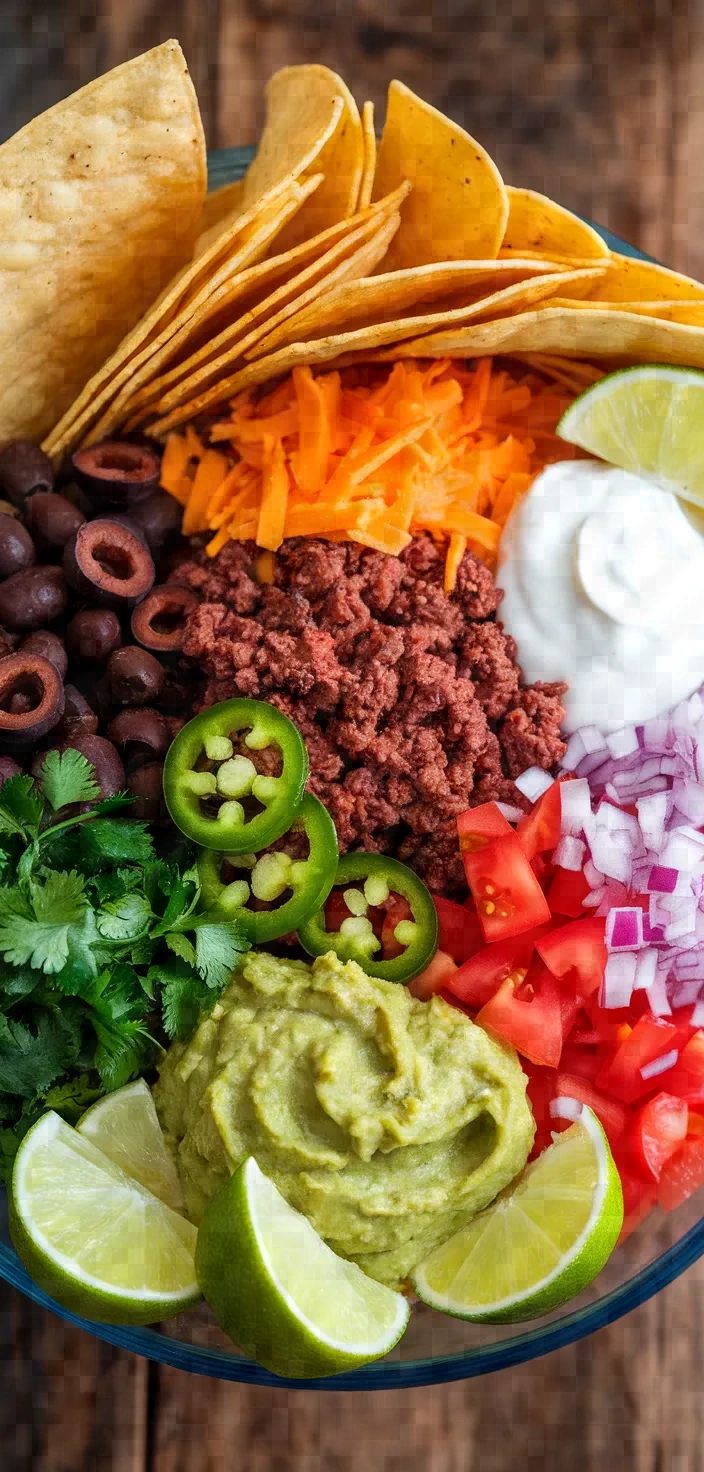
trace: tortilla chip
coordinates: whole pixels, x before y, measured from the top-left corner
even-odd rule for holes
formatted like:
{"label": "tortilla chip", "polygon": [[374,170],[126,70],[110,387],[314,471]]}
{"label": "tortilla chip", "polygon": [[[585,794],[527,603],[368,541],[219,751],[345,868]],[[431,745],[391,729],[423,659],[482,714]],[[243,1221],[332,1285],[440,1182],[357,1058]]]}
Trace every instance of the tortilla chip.
{"label": "tortilla chip", "polygon": [[[444,310],[474,305],[481,298],[493,299],[495,293],[522,280],[544,277],[552,273],[552,265],[517,261],[499,263],[492,261],[443,263],[375,276],[342,286],[293,318],[258,344],[257,356],[274,351],[288,343],[321,338],[329,333],[368,328],[372,331],[382,323],[399,322],[404,312],[440,298],[448,298]],[[589,291],[601,273],[595,276],[593,263],[588,272],[562,273],[555,267],[555,293],[574,281],[574,290]],[[519,303],[522,299],[518,293],[512,300]],[[463,303],[457,299],[461,293],[464,298]]]}
{"label": "tortilla chip", "polygon": [[223,186],[207,195],[204,201],[199,222],[199,233],[193,254],[195,259],[205,251],[215,237],[213,231],[235,221],[244,211],[244,177]]}
{"label": "tortilla chip", "polygon": [[281,227],[282,214],[299,207],[315,183],[313,179],[301,187],[289,181],[233,220],[227,217],[207,248],[198,259],[185,266],[172,278],[151,307],[97,370],[45,440],[43,449],[56,460],[67,443],[69,428],[108,402],[119,381],[123,383],[128,368],[145,361],[147,355],[156,350],[162,340],[162,334],[189,305],[198,301],[201,292],[217,289],[219,270],[231,275],[234,269],[243,269],[246,262],[259,259],[266,249],[261,232],[270,240]]}
{"label": "tortilla chip", "polygon": [[507,194],[498,170],[484,150],[464,130],[417,96],[399,81],[392,81],[389,88],[386,119],[378,155],[372,198],[377,199],[390,192],[407,178],[414,187],[402,209],[402,223],[388,258],[388,269],[393,270],[445,261],[495,258],[505,232],[509,208]]}
{"label": "tortilla chip", "polygon": [[654,301],[615,302],[593,299],[589,297],[574,301],[567,293],[564,298],[557,295],[551,302],[551,306],[602,311],[608,313],[618,311],[699,327],[704,326],[704,300]]}
{"label": "tortilla chip", "polygon": [[704,299],[704,284],[653,262],[612,253],[613,267],[594,295],[600,300],[622,303],[639,301]]}
{"label": "tortilla chip", "polygon": [[[382,257],[399,222],[398,212],[378,209],[370,212],[368,219],[297,275],[288,278],[277,290],[268,296],[260,295],[258,301],[216,335],[211,334],[199,349],[159,379],[155,380],[130,403],[130,414],[144,405],[150,405],[149,415],[157,411],[161,414],[183,402],[236,362],[247,348],[265,334],[278,322],[283,322],[299,310],[302,303],[313,301],[327,291],[331,283],[364,276]],[[390,199],[397,205],[402,190]],[[145,416],[141,413],[135,422],[140,422]]]}
{"label": "tortilla chip", "polygon": [[376,166],[377,152],[376,136],[374,126],[374,105],[370,100],[363,104],[362,123],[364,150],[364,163],[357,205],[358,210],[366,208],[371,201]]}
{"label": "tortilla chip", "polygon": [[619,310],[609,312],[548,305],[541,309],[463,329],[439,332],[404,343],[384,355],[385,360],[398,356],[438,357],[453,356],[469,357],[530,352],[555,353],[567,357],[609,360],[619,365],[623,362],[664,362],[704,368],[704,328],[663,321]]}
{"label": "tortilla chip", "polygon": [[521,256],[527,251],[542,251],[552,259],[559,255],[587,258],[602,258],[611,255],[606,242],[591,226],[549,198],[535,191],[507,186],[509,205],[509,218],[501,247],[504,252],[512,251]]}
{"label": "tortilla chip", "polygon": [[[249,266],[262,259],[272,241],[300,206],[303,199],[315,189],[317,175],[299,185],[295,185],[283,205],[263,213],[259,229],[238,240],[239,249],[223,261],[202,287],[199,293],[191,293],[177,317],[137,355],[132,357],[98,398],[89,405],[79,420],[73,422],[69,430],[70,442],[75,444],[86,426],[93,421],[102,404],[108,404],[88,442],[94,443],[97,439],[108,436],[123,420],[122,409],[140,385],[151,378],[170,357],[173,339],[179,327],[193,319],[198,308],[208,301],[218,286],[242,273]],[[66,451],[66,435],[64,441],[53,453],[59,455]]]}
{"label": "tortilla chip", "polygon": [[0,446],[17,436],[41,438],[75,398],[82,386],[139,318],[167,281],[191,255],[206,186],[205,145],[196,97],[179,42],[169,41],[106,74],[36,118],[0,147],[0,298],[3,302],[0,323]]}
{"label": "tortilla chip", "polygon": [[305,239],[350,216],[356,209],[364,163],[364,142],[362,125],[354,98],[340,76],[323,66],[314,64],[283,68],[272,76],[266,87],[267,118],[257,153],[245,177],[245,202],[246,206],[286,179],[301,179],[311,172],[322,172],[324,181],[315,199],[290,226],[281,245],[281,249],[291,249]]}
{"label": "tortilla chip", "polygon": [[[494,318],[497,311],[510,311],[517,302],[522,305],[554,292],[559,276],[547,275],[528,282],[521,282],[469,306],[372,326],[311,341],[292,343],[243,367],[238,371],[220,380],[210,389],[148,426],[148,433],[158,437],[240,392],[288,372],[299,363],[315,364],[328,361],[351,351],[374,352],[381,346],[407,338],[414,333],[451,321],[457,323],[456,334],[471,331],[458,325],[490,313]],[[393,356],[410,356],[404,340]],[[417,356],[422,354],[417,344],[433,340],[430,336],[416,339]],[[452,332],[445,331],[436,335],[450,337]]]}
{"label": "tortilla chip", "polygon": [[[370,238],[337,267],[333,275],[362,275],[375,266],[385,253],[389,242],[399,225],[399,213],[395,212],[379,224]],[[133,392],[141,375],[131,374],[129,383],[104,416],[86,437],[84,443],[89,444],[109,435],[131,413]],[[263,319],[255,326],[253,317],[243,323],[242,340],[215,363],[209,363],[206,370],[201,369],[195,376],[198,387],[206,373],[211,376],[221,374],[223,362],[230,364],[242,356],[242,349],[267,331],[269,321],[262,308],[258,315]],[[296,309],[296,301],[282,307],[277,316],[284,317]],[[142,374],[150,373],[155,359],[151,359]],[[183,396],[193,392],[196,385],[189,385]],[[313,286],[303,297],[309,296],[320,288]],[[171,342],[166,346],[171,350]]]}

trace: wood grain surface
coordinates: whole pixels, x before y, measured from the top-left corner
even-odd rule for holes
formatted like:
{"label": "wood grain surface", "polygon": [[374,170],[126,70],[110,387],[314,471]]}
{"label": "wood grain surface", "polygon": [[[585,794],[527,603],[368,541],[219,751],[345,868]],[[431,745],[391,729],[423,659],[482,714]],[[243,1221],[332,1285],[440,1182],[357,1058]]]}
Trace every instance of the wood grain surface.
{"label": "wood grain surface", "polygon": [[[254,142],[263,117],[263,82],[281,64],[315,59],[341,69],[360,102],[371,97],[381,122],[387,80],[396,75],[465,125],[493,154],[508,181],[544,190],[684,272],[704,274],[704,0],[417,0],[259,0],[15,0],[0,0],[0,139],[97,73],[174,34],[184,46],[200,97],[210,147]],[[369,1394],[274,1391],[217,1383],[150,1366],[67,1327],[4,1287],[0,1301],[0,1467],[3,1472],[324,1472],[561,1472],[704,1472],[704,1264],[625,1319],[590,1339],[514,1370],[447,1387]]]}

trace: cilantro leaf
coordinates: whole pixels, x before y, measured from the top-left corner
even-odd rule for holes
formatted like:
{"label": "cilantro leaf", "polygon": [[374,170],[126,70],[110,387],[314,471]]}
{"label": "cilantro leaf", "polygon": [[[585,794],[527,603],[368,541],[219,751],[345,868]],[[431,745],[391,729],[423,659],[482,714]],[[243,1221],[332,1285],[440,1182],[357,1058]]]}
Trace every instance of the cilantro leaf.
{"label": "cilantro leaf", "polygon": [[43,885],[35,883],[31,886],[31,905],[19,888],[0,888],[0,949],[7,962],[21,967],[27,964],[51,974],[61,971],[69,955],[69,926],[82,920],[86,910],[83,877],[75,873],[50,872]]}
{"label": "cilantro leaf", "polygon": [[56,811],[72,803],[93,801],[101,795],[93,765],[77,749],[69,748],[63,752],[49,751],[39,771],[39,785],[50,806]]}
{"label": "cilantro leaf", "polygon": [[148,980],[161,986],[163,1026],[168,1036],[181,1040],[189,1036],[197,1026],[203,1014],[212,1007],[212,992],[201,978],[189,967],[179,960],[156,964],[148,971]]}
{"label": "cilantro leaf", "polygon": [[181,958],[190,965],[194,967],[196,960],[196,951],[191,941],[183,934],[179,932],[171,931],[164,936],[165,943],[171,952]]}
{"label": "cilantro leaf", "polygon": [[91,818],[101,818],[109,815],[119,810],[125,806],[133,803],[136,799],[127,789],[108,798],[102,800],[92,809]]}
{"label": "cilantro leaf", "polygon": [[70,1123],[75,1125],[87,1107],[99,1098],[103,1091],[92,1082],[88,1074],[82,1073],[66,1081],[55,1085],[44,1094],[43,1101],[46,1109],[54,1110]]}
{"label": "cilantro leaf", "polygon": [[250,945],[236,921],[209,921],[207,914],[196,927],[196,969],[210,988],[221,989],[227,985],[242,953],[250,949]]}
{"label": "cilantro leaf", "polygon": [[0,1018],[0,1088],[5,1092],[19,1095],[24,1098],[32,1098],[35,1094],[44,1092],[75,1058],[73,1041],[59,1021],[58,1016],[47,1011],[40,1014],[35,1032],[22,1022]]}
{"label": "cilantro leaf", "polygon": [[43,812],[43,803],[32,778],[25,775],[17,775],[4,782],[0,788],[0,833],[9,834],[20,834],[37,829]]}
{"label": "cilantro leaf", "polygon": [[87,905],[83,876],[75,871],[48,871],[43,884],[32,883],[30,888],[32,904],[37,921],[66,924],[78,923],[82,918]]}
{"label": "cilantro leaf", "polygon": [[84,825],[80,831],[80,841],[81,855],[84,861],[109,860],[122,864],[134,863],[142,865],[148,863],[153,857],[154,851],[152,839],[145,823],[124,819],[100,819]]}
{"label": "cilantro leaf", "polygon": [[148,929],[153,914],[149,902],[143,894],[132,892],[114,901],[107,902],[97,915],[97,924],[100,935],[109,940],[120,941],[134,940],[144,935]]}

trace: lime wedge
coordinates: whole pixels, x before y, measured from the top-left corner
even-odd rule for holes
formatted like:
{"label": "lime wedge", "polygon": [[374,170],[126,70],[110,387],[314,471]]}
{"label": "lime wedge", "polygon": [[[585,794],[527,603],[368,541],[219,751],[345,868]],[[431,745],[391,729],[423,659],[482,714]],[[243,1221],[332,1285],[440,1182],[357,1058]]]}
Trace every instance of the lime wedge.
{"label": "lime wedge", "polygon": [[176,1211],[183,1210],[183,1198],[175,1163],[167,1148],[149,1087],[142,1078],[105,1096],[89,1108],[79,1121],[77,1129],[126,1173]]}
{"label": "lime wedge", "polygon": [[56,1300],[74,1312],[100,1321],[131,1325],[151,1323],[178,1314],[201,1297],[194,1272],[196,1228],[153,1195],[52,1111],[43,1116],[25,1137],[16,1156],[10,1192],[10,1228],[13,1244],[34,1280]]}
{"label": "lime wedge", "polygon": [[493,1203],[437,1249],[416,1270],[412,1278],[417,1295],[433,1308],[455,1316],[480,1321],[512,1322],[541,1316],[578,1294],[601,1270],[616,1244],[624,1216],[621,1183],[602,1128],[592,1111],[584,1106],[580,1118],[562,1134]]}
{"label": "lime wedge", "polygon": [[556,430],[560,437],[621,468],[650,477],[680,497],[698,505],[704,505],[704,373],[690,368],[655,364],[632,367],[609,374],[580,395],[562,416]]}
{"label": "lime wedge", "polygon": [[208,1208],[198,1234],[196,1269],[201,1290],[222,1328],[246,1354],[279,1375],[298,1378],[332,1374],[366,1363],[387,1353],[398,1342],[408,1323],[409,1307],[403,1296],[367,1277],[360,1268],[336,1255],[322,1240],[304,1216],[291,1207],[251,1156],[234,1174]]}

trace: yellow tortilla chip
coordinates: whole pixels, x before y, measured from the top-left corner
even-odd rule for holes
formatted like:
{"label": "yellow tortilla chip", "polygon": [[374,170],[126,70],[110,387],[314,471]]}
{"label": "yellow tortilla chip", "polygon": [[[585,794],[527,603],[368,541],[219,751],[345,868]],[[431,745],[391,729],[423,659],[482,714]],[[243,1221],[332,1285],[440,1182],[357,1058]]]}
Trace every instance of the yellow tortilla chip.
{"label": "yellow tortilla chip", "polygon": [[364,162],[364,143],[362,125],[354,98],[340,77],[326,67],[315,64],[283,68],[272,76],[266,87],[267,118],[257,153],[245,177],[244,197],[246,206],[286,179],[301,179],[311,172],[323,173],[324,181],[316,197],[290,226],[281,244],[281,249],[291,249],[305,239],[350,216],[356,209]]}
{"label": "yellow tortilla chip", "polygon": [[526,251],[542,251],[552,259],[557,255],[592,258],[608,257],[610,253],[606,242],[592,227],[549,198],[535,191],[507,186],[509,213],[505,235],[501,243],[502,251],[523,256]]}
{"label": "yellow tortilla chip", "polygon": [[377,152],[376,136],[374,126],[374,105],[370,100],[363,104],[362,119],[363,140],[364,148],[364,163],[357,206],[360,210],[368,206],[371,201],[376,166]]}
{"label": "yellow tortilla chip", "polygon": [[223,186],[206,195],[199,222],[199,232],[194,251],[194,260],[205,251],[215,237],[213,231],[223,227],[225,223],[235,221],[244,211],[244,177]]}
{"label": "yellow tortilla chip", "polygon": [[301,187],[288,181],[233,221],[226,217],[222,228],[197,260],[185,266],[172,278],[154,303],[98,369],[46,438],[43,447],[55,460],[67,445],[69,428],[110,400],[118,381],[124,381],[128,367],[143,362],[148,354],[156,350],[162,340],[162,334],[191,303],[197,301],[201,292],[216,289],[219,269],[231,274],[233,269],[242,269],[246,259],[258,259],[267,247],[261,246],[262,236],[281,228],[282,212],[298,208],[315,183],[313,179]]}
{"label": "yellow tortilla chip", "polygon": [[698,300],[613,302],[593,299],[589,297],[579,300],[573,300],[567,293],[564,298],[556,295],[550,304],[554,307],[578,308],[592,311],[599,310],[606,313],[618,311],[699,327],[704,326],[704,298]]}
{"label": "yellow tortilla chip", "polygon": [[[549,275],[527,282],[521,282],[467,307],[414,317],[329,336],[315,341],[295,342],[244,366],[238,371],[220,380],[210,389],[148,426],[148,432],[158,437],[247,388],[258,385],[287,372],[300,363],[314,364],[328,361],[351,351],[361,351],[370,354],[386,344],[405,339],[412,334],[451,321],[457,323],[456,336],[471,331],[458,325],[481,317],[488,312],[510,311],[514,305],[524,305],[554,291],[560,276]],[[429,335],[415,340],[416,356],[422,354],[418,344],[433,340]],[[404,340],[396,356],[411,355]],[[446,331],[436,336],[452,337],[452,332]]]}
{"label": "yellow tortilla chip", "polygon": [[613,267],[594,295],[600,300],[623,303],[637,301],[704,299],[704,284],[656,263],[612,253]]}
{"label": "yellow tortilla chip", "polygon": [[[201,347],[134,397],[129,406],[131,421],[135,411],[146,405],[155,405],[161,414],[192,396],[234,363],[252,343],[298,311],[303,303],[313,301],[327,291],[331,283],[362,277],[380,261],[399,222],[397,208],[387,208],[367,212],[368,218],[358,216],[363,222],[355,231],[347,234],[297,275],[291,276],[269,296],[261,295],[249,309],[217,334],[210,333]],[[405,191],[400,190],[388,203],[396,207]],[[141,422],[145,415],[141,413],[135,422]]]}
{"label": "yellow tortilla chip", "polygon": [[402,223],[388,258],[389,270],[455,260],[495,258],[504,236],[509,210],[507,193],[497,167],[480,145],[462,129],[399,82],[394,80],[389,87],[386,119],[378,154],[372,198],[377,200],[408,179],[414,187],[402,209]]}
{"label": "yellow tortilla chip", "polygon": [[461,329],[438,332],[403,343],[384,355],[385,359],[398,356],[431,357],[460,356],[465,357],[532,352],[555,353],[567,357],[608,360],[619,364],[623,361],[676,363],[686,366],[704,367],[704,328],[663,321],[620,310],[608,312],[578,308],[572,305],[559,308],[548,305],[541,309]]}
{"label": "yellow tortilla chip", "polygon": [[[90,404],[79,420],[73,422],[68,432],[70,443],[75,444],[86,426],[94,419],[102,403],[109,401],[90,438],[90,443],[107,436],[123,421],[123,408],[137,388],[155,374],[164,363],[169,361],[174,336],[179,326],[192,320],[199,306],[206,303],[219,285],[243,272],[246,268],[263,257],[272,241],[300,206],[302,199],[316,188],[316,176],[293,187],[284,205],[263,214],[260,227],[238,242],[240,249],[226,259],[206,282],[199,293],[191,295],[180,313],[140,354],[133,356],[101,396]],[[63,442],[53,452],[60,456],[68,447],[66,435]],[[123,385],[116,394],[119,384]]]}
{"label": "yellow tortilla chip", "polygon": [[[443,263],[378,275],[341,286],[294,317],[259,343],[256,355],[273,352],[287,343],[320,338],[331,332],[348,332],[356,328],[374,329],[381,324],[399,321],[404,312],[440,298],[455,298],[451,307],[473,307],[481,297],[493,299],[495,292],[522,281],[554,274],[550,263],[516,262],[473,261]],[[594,275],[593,267],[577,273],[560,273],[559,268],[554,268],[556,292],[574,281],[574,290],[590,290],[600,274]],[[449,301],[444,310],[451,310]],[[513,300],[521,301],[518,293]]]}
{"label": "yellow tortilla chip", "polygon": [[73,401],[81,388],[153,301],[169,278],[191,255],[206,186],[205,144],[196,97],[179,42],[169,41],[96,80],[35,119],[0,147],[0,363],[0,446],[17,436],[42,438]]}

